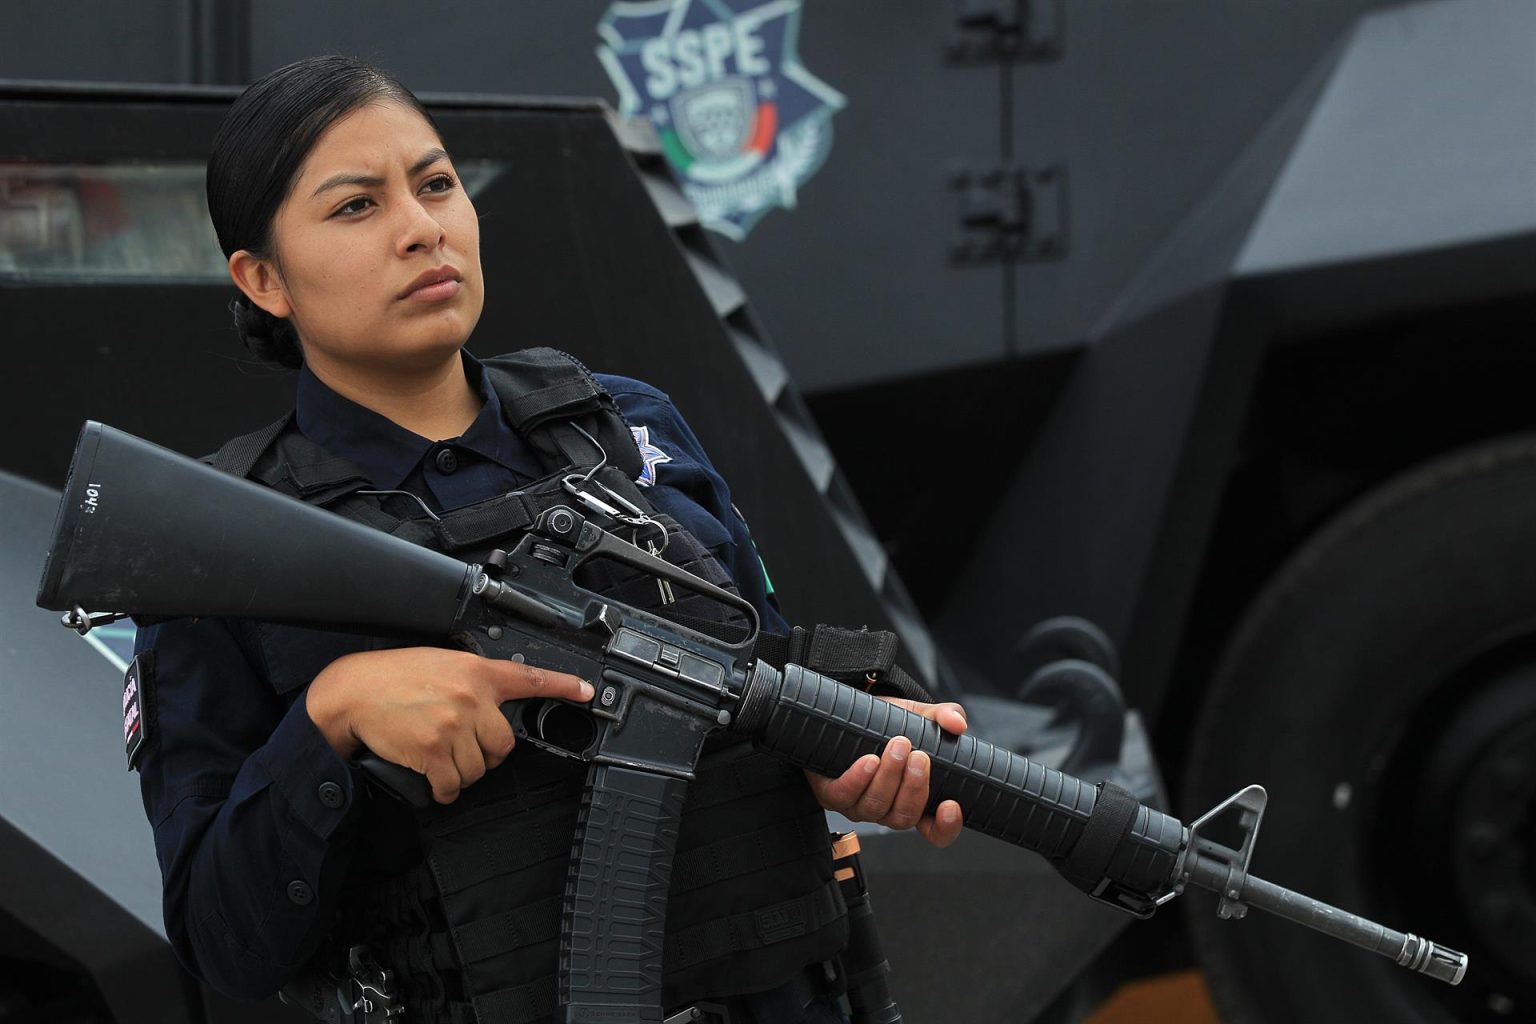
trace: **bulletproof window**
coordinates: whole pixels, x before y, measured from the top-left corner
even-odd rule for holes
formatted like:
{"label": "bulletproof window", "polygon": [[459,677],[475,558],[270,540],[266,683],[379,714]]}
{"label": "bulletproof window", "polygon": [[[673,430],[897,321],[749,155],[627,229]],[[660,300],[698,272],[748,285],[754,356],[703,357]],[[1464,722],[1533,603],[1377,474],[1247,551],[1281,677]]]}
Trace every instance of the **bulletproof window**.
{"label": "bulletproof window", "polygon": [[[0,280],[190,283],[203,284],[228,280],[225,265],[206,207],[203,164],[197,160],[180,162],[101,164],[0,163]],[[498,177],[504,166],[498,161],[472,161],[456,166],[461,180],[472,198]]]}

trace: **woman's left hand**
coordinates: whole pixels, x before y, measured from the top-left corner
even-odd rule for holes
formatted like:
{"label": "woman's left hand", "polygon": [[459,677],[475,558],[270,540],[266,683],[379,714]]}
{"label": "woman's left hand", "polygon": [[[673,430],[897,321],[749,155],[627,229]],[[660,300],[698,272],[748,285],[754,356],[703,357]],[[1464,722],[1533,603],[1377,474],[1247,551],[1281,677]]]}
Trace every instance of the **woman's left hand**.
{"label": "woman's left hand", "polygon": [[[911,742],[904,737],[890,739],[881,755],[866,754],[835,779],[809,771],[804,772],[814,794],[823,807],[842,814],[852,820],[876,822],[889,828],[903,829],[913,827],[935,847],[947,847],[962,831],[961,809],[954,800],[942,801],[931,815],[926,813],[931,763],[927,753],[912,750]],[[937,723],[943,730],[956,735],[966,732],[967,722],[963,708],[957,703],[928,704],[899,698],[882,698]]]}

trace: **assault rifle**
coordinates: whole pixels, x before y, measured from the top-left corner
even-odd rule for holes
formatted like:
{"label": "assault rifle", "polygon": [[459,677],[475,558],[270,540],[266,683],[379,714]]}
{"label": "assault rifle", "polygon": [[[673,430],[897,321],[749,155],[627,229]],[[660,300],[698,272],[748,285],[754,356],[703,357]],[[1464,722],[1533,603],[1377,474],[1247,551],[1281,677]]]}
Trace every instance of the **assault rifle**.
{"label": "assault rifle", "polygon": [[[781,670],[752,657],[754,636],[729,644],[587,591],[573,581],[573,571],[592,559],[609,558],[736,609],[756,633],[752,606],[606,532],[570,506],[549,509],[511,551],[498,551],[474,565],[348,521],[100,424],[88,421],[77,444],[39,594],[39,606],[66,612],[64,623],[83,631],[113,615],[90,614],[87,607],[140,617],[233,616],[442,640],[468,634],[488,657],[519,659],[594,681],[598,693],[589,705],[532,699],[503,705],[518,739],[590,765],[565,894],[557,1019],[659,1021],[665,903],[683,799],[708,735],[730,729],[794,764],[832,777],[900,735],[931,757],[930,809],[945,798],[959,801],[967,827],[1044,855],[1096,899],[1143,918],[1192,884],[1220,894],[1219,915],[1240,918],[1253,906],[1334,936],[1451,984],[1461,982],[1467,956],[1411,934],[1401,933],[1253,876],[1247,869],[1266,800],[1262,787],[1249,786],[1189,826],[1110,785],[1087,783],[967,735],[951,736],[921,716],[792,663]],[[424,776],[373,758],[368,769],[394,790],[423,805],[430,797]],[[1243,838],[1235,849],[1204,834],[1211,820],[1235,809]],[[638,857],[650,863],[646,872],[630,870]]]}

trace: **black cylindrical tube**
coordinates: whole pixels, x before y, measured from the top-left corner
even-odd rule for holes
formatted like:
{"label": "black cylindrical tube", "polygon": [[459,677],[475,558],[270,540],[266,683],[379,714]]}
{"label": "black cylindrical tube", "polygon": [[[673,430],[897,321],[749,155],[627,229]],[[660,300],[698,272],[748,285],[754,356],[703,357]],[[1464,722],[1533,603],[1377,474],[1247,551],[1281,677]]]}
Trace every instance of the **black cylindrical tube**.
{"label": "black cylindrical tube", "polygon": [[[924,717],[796,665],[788,665],[782,673],[754,671],[738,711],[735,728],[753,735],[761,747],[813,771],[836,777],[865,754],[879,753],[892,737],[905,736],[931,759],[929,811],[948,798],[961,804],[965,826],[1040,853],[1057,862],[1072,852],[1097,801],[1097,787],[970,736],[952,736]],[[1184,830],[1178,819],[1141,805],[1106,869],[1107,877],[1139,893],[1154,894],[1166,890],[1173,881]]]}
{"label": "black cylindrical tube", "polygon": [[890,967],[881,942],[868,889],[858,857],[859,845],[857,834],[849,832],[839,837],[833,844],[834,872],[848,909],[849,940],[841,958],[852,1024],[902,1024],[903,1018],[890,986]]}
{"label": "black cylindrical tube", "polygon": [[1202,857],[1195,849],[1191,855],[1195,858],[1189,866],[1190,883],[1329,935],[1390,959],[1400,965],[1453,985],[1459,984],[1466,971],[1468,959],[1466,955],[1409,933],[1399,932],[1367,919],[1251,875],[1242,876],[1233,889],[1235,874],[1222,858]]}

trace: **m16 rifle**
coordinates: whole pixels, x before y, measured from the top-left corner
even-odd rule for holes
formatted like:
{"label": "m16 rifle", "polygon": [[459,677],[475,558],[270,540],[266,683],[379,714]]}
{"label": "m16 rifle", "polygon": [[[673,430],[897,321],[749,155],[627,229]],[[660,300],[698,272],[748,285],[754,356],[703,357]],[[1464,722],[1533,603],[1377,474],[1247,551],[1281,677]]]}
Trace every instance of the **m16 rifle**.
{"label": "m16 rifle", "polygon": [[[530,699],[502,705],[518,739],[590,765],[566,887],[560,963],[559,1020],[661,1020],[662,948],[666,898],[683,799],[708,735],[724,728],[749,736],[760,749],[832,777],[900,735],[931,757],[930,810],[945,798],[960,803],[966,827],[1042,854],[1094,898],[1143,918],[1191,885],[1218,893],[1220,916],[1239,918],[1254,906],[1357,945],[1452,985],[1461,982],[1468,957],[1413,934],[1396,931],[1253,876],[1248,869],[1266,798],[1261,786],[1249,786],[1188,826],[1111,785],[1085,782],[968,735],[952,736],[920,715],[797,665],[776,668],[753,655],[757,618],[750,604],[608,533],[570,506],[549,509],[515,547],[473,565],[348,521],[96,422],[81,431],[37,599],[82,632],[108,617],[234,616],[443,641],[468,636],[485,656],[521,660],[587,678],[597,687],[591,705]],[[612,559],[736,609],[748,624],[744,640],[728,643],[588,591],[572,579],[579,566],[598,558]],[[365,754],[362,764],[383,785],[419,806],[431,800],[424,776]],[[1234,848],[1205,834],[1210,822],[1235,810],[1243,838]]]}

